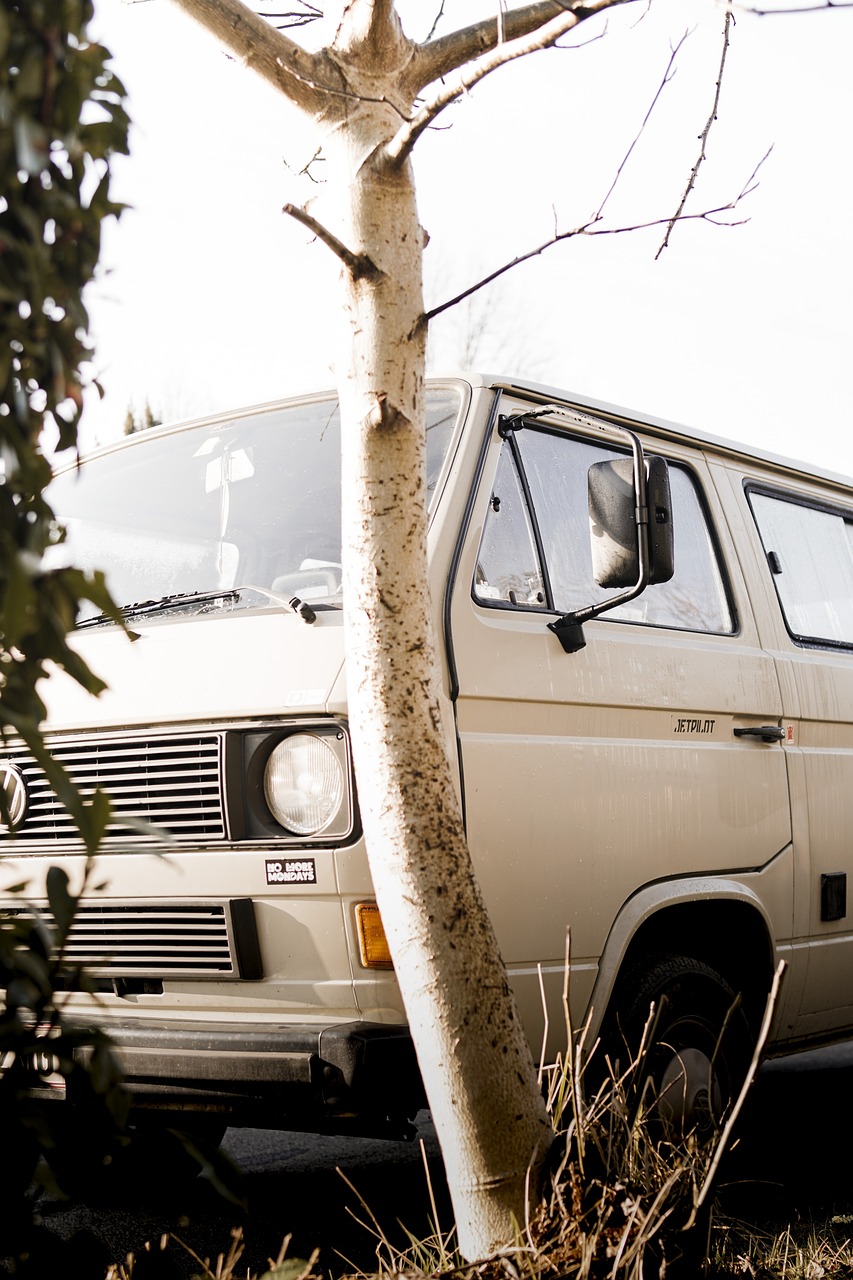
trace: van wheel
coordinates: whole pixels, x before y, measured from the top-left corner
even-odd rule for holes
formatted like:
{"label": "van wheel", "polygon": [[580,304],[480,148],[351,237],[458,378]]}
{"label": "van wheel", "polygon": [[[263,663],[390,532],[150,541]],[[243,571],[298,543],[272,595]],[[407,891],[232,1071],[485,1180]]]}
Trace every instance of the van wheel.
{"label": "van wheel", "polygon": [[706,1142],[721,1126],[738,1093],[751,1060],[755,1040],[748,1021],[730,985],[716,970],[698,959],[680,955],[661,955],[650,958],[633,974],[623,989],[619,1020],[623,1039],[633,1059],[639,1050],[653,1003],[656,1015],[635,1083],[641,1101],[650,1107],[667,1140],[679,1142],[691,1134]]}

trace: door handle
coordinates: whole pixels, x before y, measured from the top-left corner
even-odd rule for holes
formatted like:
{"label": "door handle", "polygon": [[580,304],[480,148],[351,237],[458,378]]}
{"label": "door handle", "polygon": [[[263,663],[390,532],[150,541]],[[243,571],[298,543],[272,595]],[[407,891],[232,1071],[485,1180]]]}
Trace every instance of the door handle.
{"label": "door handle", "polygon": [[762,726],[740,727],[733,728],[734,735],[738,737],[756,737],[767,743],[780,742],[786,738],[786,730],[780,727],[771,725]]}

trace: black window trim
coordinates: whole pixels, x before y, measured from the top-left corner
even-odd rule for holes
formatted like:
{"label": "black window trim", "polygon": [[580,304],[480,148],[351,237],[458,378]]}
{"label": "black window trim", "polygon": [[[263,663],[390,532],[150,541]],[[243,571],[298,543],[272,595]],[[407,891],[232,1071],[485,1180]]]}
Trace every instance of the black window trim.
{"label": "black window trim", "polygon": [[[528,613],[540,617],[547,613],[562,613],[554,607],[549,573],[538,523],[520,453],[515,437],[521,429],[573,440],[612,450],[621,455],[630,456],[630,449],[615,442],[599,443],[581,431],[563,429],[538,419],[530,422],[523,421],[510,432],[503,433],[498,429],[502,444],[509,442],[528,510],[547,595],[547,606],[520,605],[501,600],[491,600],[477,596],[474,581],[471,586],[471,599],[477,607],[517,614]],[[657,445],[666,441],[656,441],[653,450],[643,444],[644,451],[664,458],[668,465],[686,473],[696,496],[712,548],[732,626],[730,631],[713,631],[669,626],[615,617],[611,614],[603,614],[594,620],[624,626],[638,626],[657,631],[675,632],[681,635],[692,635],[735,638],[741,634],[740,621],[715,521],[711,517],[704,486],[693,466],[685,459],[668,457]]]}
{"label": "black window trim", "polygon": [[846,507],[839,503],[834,503],[815,495],[809,495],[760,482],[746,477],[743,481],[743,488],[763,553],[766,567],[772,582],[782,621],[791,640],[799,647],[810,650],[827,649],[839,652],[850,652],[853,648],[853,641],[843,641],[801,634],[792,630],[772,572],[767,559],[769,553],[765,545],[762,529],[750,497],[755,494],[838,517],[853,527],[853,507]]}

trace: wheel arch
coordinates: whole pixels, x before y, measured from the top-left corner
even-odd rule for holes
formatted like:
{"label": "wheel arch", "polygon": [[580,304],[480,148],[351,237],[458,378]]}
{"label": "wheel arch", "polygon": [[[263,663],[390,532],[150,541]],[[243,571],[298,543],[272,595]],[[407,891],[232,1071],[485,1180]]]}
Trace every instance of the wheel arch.
{"label": "wheel arch", "polygon": [[736,993],[740,991],[749,1023],[758,1030],[774,968],[774,944],[770,922],[759,898],[739,882],[711,879],[646,887],[627,902],[614,923],[601,956],[598,975],[591,995],[590,1044],[619,1004],[626,980],[639,966],[643,958],[668,953],[684,955],[706,963],[722,975]]}

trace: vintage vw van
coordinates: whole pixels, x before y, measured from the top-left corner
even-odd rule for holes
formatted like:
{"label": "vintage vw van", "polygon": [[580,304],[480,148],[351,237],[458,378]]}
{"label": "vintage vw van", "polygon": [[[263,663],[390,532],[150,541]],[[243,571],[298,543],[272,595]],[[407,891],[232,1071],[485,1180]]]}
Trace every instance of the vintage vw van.
{"label": "vintage vw van", "polygon": [[[680,1055],[695,1094],[720,1095],[754,1031],[778,960],[788,961],[769,1050],[777,1052],[850,1035],[853,1028],[853,928],[846,898],[853,825],[853,489],[847,480],[551,388],[474,375],[433,381],[428,394],[431,590],[442,668],[443,708],[473,859],[535,1054],[560,1048],[566,929],[571,929],[571,999],[575,1019],[591,1018],[589,1039],[638,1026],[653,1000],[664,1004],[663,1058]],[[339,423],[334,397],[322,394],[143,432],[57,475],[49,496],[69,535],[55,555],[104,570],[137,641],[102,617],[83,617],[74,642],[109,689],[95,700],[60,675],[48,682],[49,745],[82,788],[108,791],[114,818],[97,864],[105,888],[85,899],[72,935],[72,953],[94,975],[95,995],[70,997],[72,1016],[110,1029],[138,1106],[267,1126],[399,1133],[424,1101],[418,1071],[372,891],[350,758],[340,572]],[[47,867],[59,864],[78,882],[83,855],[73,827],[31,757],[9,743],[3,777],[15,812],[0,841],[6,885],[27,878],[37,900]],[[713,1048],[735,993],[742,1001],[730,1055]],[[551,1031],[543,1049],[543,990]]]}

